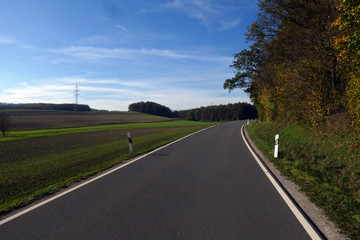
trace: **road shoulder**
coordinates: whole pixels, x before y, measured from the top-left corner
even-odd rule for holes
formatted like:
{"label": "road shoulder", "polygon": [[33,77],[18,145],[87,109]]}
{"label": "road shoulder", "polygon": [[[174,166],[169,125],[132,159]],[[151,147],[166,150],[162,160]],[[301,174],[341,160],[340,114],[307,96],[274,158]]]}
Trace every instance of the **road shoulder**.
{"label": "road shoulder", "polygon": [[335,224],[326,217],[321,209],[311,202],[304,192],[301,191],[299,186],[289,180],[286,176],[282,175],[272,162],[260,151],[251,140],[245,128],[244,129],[245,136],[252,149],[260,158],[267,167],[277,179],[282,186],[288,193],[298,205],[301,209],[307,216],[316,226],[324,235],[327,239],[332,240],[338,240],[347,239],[340,231]]}

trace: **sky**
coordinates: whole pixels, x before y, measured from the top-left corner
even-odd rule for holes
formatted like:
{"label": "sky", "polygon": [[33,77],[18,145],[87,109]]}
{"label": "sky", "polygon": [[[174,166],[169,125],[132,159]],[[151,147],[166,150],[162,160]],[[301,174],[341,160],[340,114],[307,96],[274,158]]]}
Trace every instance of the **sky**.
{"label": "sky", "polygon": [[243,102],[250,102],[248,95],[239,89],[230,93],[222,88],[225,80],[234,76],[234,70],[228,66],[232,64],[234,54],[248,47],[244,34],[249,26],[256,20],[258,9],[256,0],[30,0],[1,0],[0,19],[0,103],[74,103],[76,84],[78,85],[78,104],[86,104],[95,109],[117,110],[126,111],[131,103],[143,101],[152,101],[166,106],[174,110],[185,110],[204,106]]}

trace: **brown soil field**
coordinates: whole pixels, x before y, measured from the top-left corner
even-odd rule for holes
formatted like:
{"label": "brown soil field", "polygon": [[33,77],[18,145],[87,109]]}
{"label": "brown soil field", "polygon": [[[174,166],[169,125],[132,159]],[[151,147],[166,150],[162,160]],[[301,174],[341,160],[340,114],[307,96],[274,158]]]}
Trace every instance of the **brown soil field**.
{"label": "brown soil field", "polygon": [[131,129],[106,131],[102,131],[82,133],[71,134],[48,137],[38,138],[5,142],[1,142],[0,147],[0,163],[5,162],[28,159],[32,157],[54,153],[103,143],[119,140],[127,140],[127,132],[130,131],[133,137],[133,141],[136,141],[136,137],[154,133],[166,131],[175,128],[153,128],[151,129]]}
{"label": "brown soil field", "polygon": [[62,111],[40,110],[4,110],[10,116],[11,124],[11,130],[28,130],[47,129],[56,128],[77,127],[99,125],[103,124],[124,123],[151,122],[162,121],[168,121],[173,119],[163,117],[144,114],[136,112],[82,112]]}

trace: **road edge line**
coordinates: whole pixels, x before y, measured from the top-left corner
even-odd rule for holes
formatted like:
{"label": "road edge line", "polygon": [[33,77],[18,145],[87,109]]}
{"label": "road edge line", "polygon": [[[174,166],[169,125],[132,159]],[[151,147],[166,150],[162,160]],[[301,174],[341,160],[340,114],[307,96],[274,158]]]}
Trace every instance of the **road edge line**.
{"label": "road edge line", "polygon": [[285,191],[283,189],[270,171],[259,158],[256,153],[252,149],[244,135],[243,131],[244,131],[245,124],[244,124],[241,129],[241,134],[244,141],[247,147],[254,158],[264,173],[278,192],[300,223],[305,230],[308,234],[313,240],[320,240],[322,239],[317,232],[298,208],[289,197]]}

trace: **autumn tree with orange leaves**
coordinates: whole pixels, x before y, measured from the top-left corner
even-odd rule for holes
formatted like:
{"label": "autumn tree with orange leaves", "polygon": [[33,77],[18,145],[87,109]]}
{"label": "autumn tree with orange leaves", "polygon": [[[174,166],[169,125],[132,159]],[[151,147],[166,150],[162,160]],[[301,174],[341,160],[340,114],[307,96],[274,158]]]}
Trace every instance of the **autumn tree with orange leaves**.
{"label": "autumn tree with orange leaves", "polygon": [[236,88],[243,88],[247,92],[258,111],[260,120],[291,122],[304,126],[313,127],[325,122],[334,115],[351,116],[355,125],[360,126],[360,81],[359,77],[360,49],[360,15],[359,0],[259,0],[259,12],[257,21],[250,26],[246,35],[251,47],[234,55],[234,60],[232,66],[235,70],[235,77],[225,80],[224,87],[230,91]]}
{"label": "autumn tree with orange leaves", "polygon": [[356,0],[340,0],[337,8],[340,13],[338,18],[332,25],[340,30],[340,34],[335,40],[336,47],[340,51],[339,60],[344,67],[344,73],[348,79],[345,95],[345,104],[350,115],[351,116],[353,125],[358,129],[360,129],[360,1]]}

